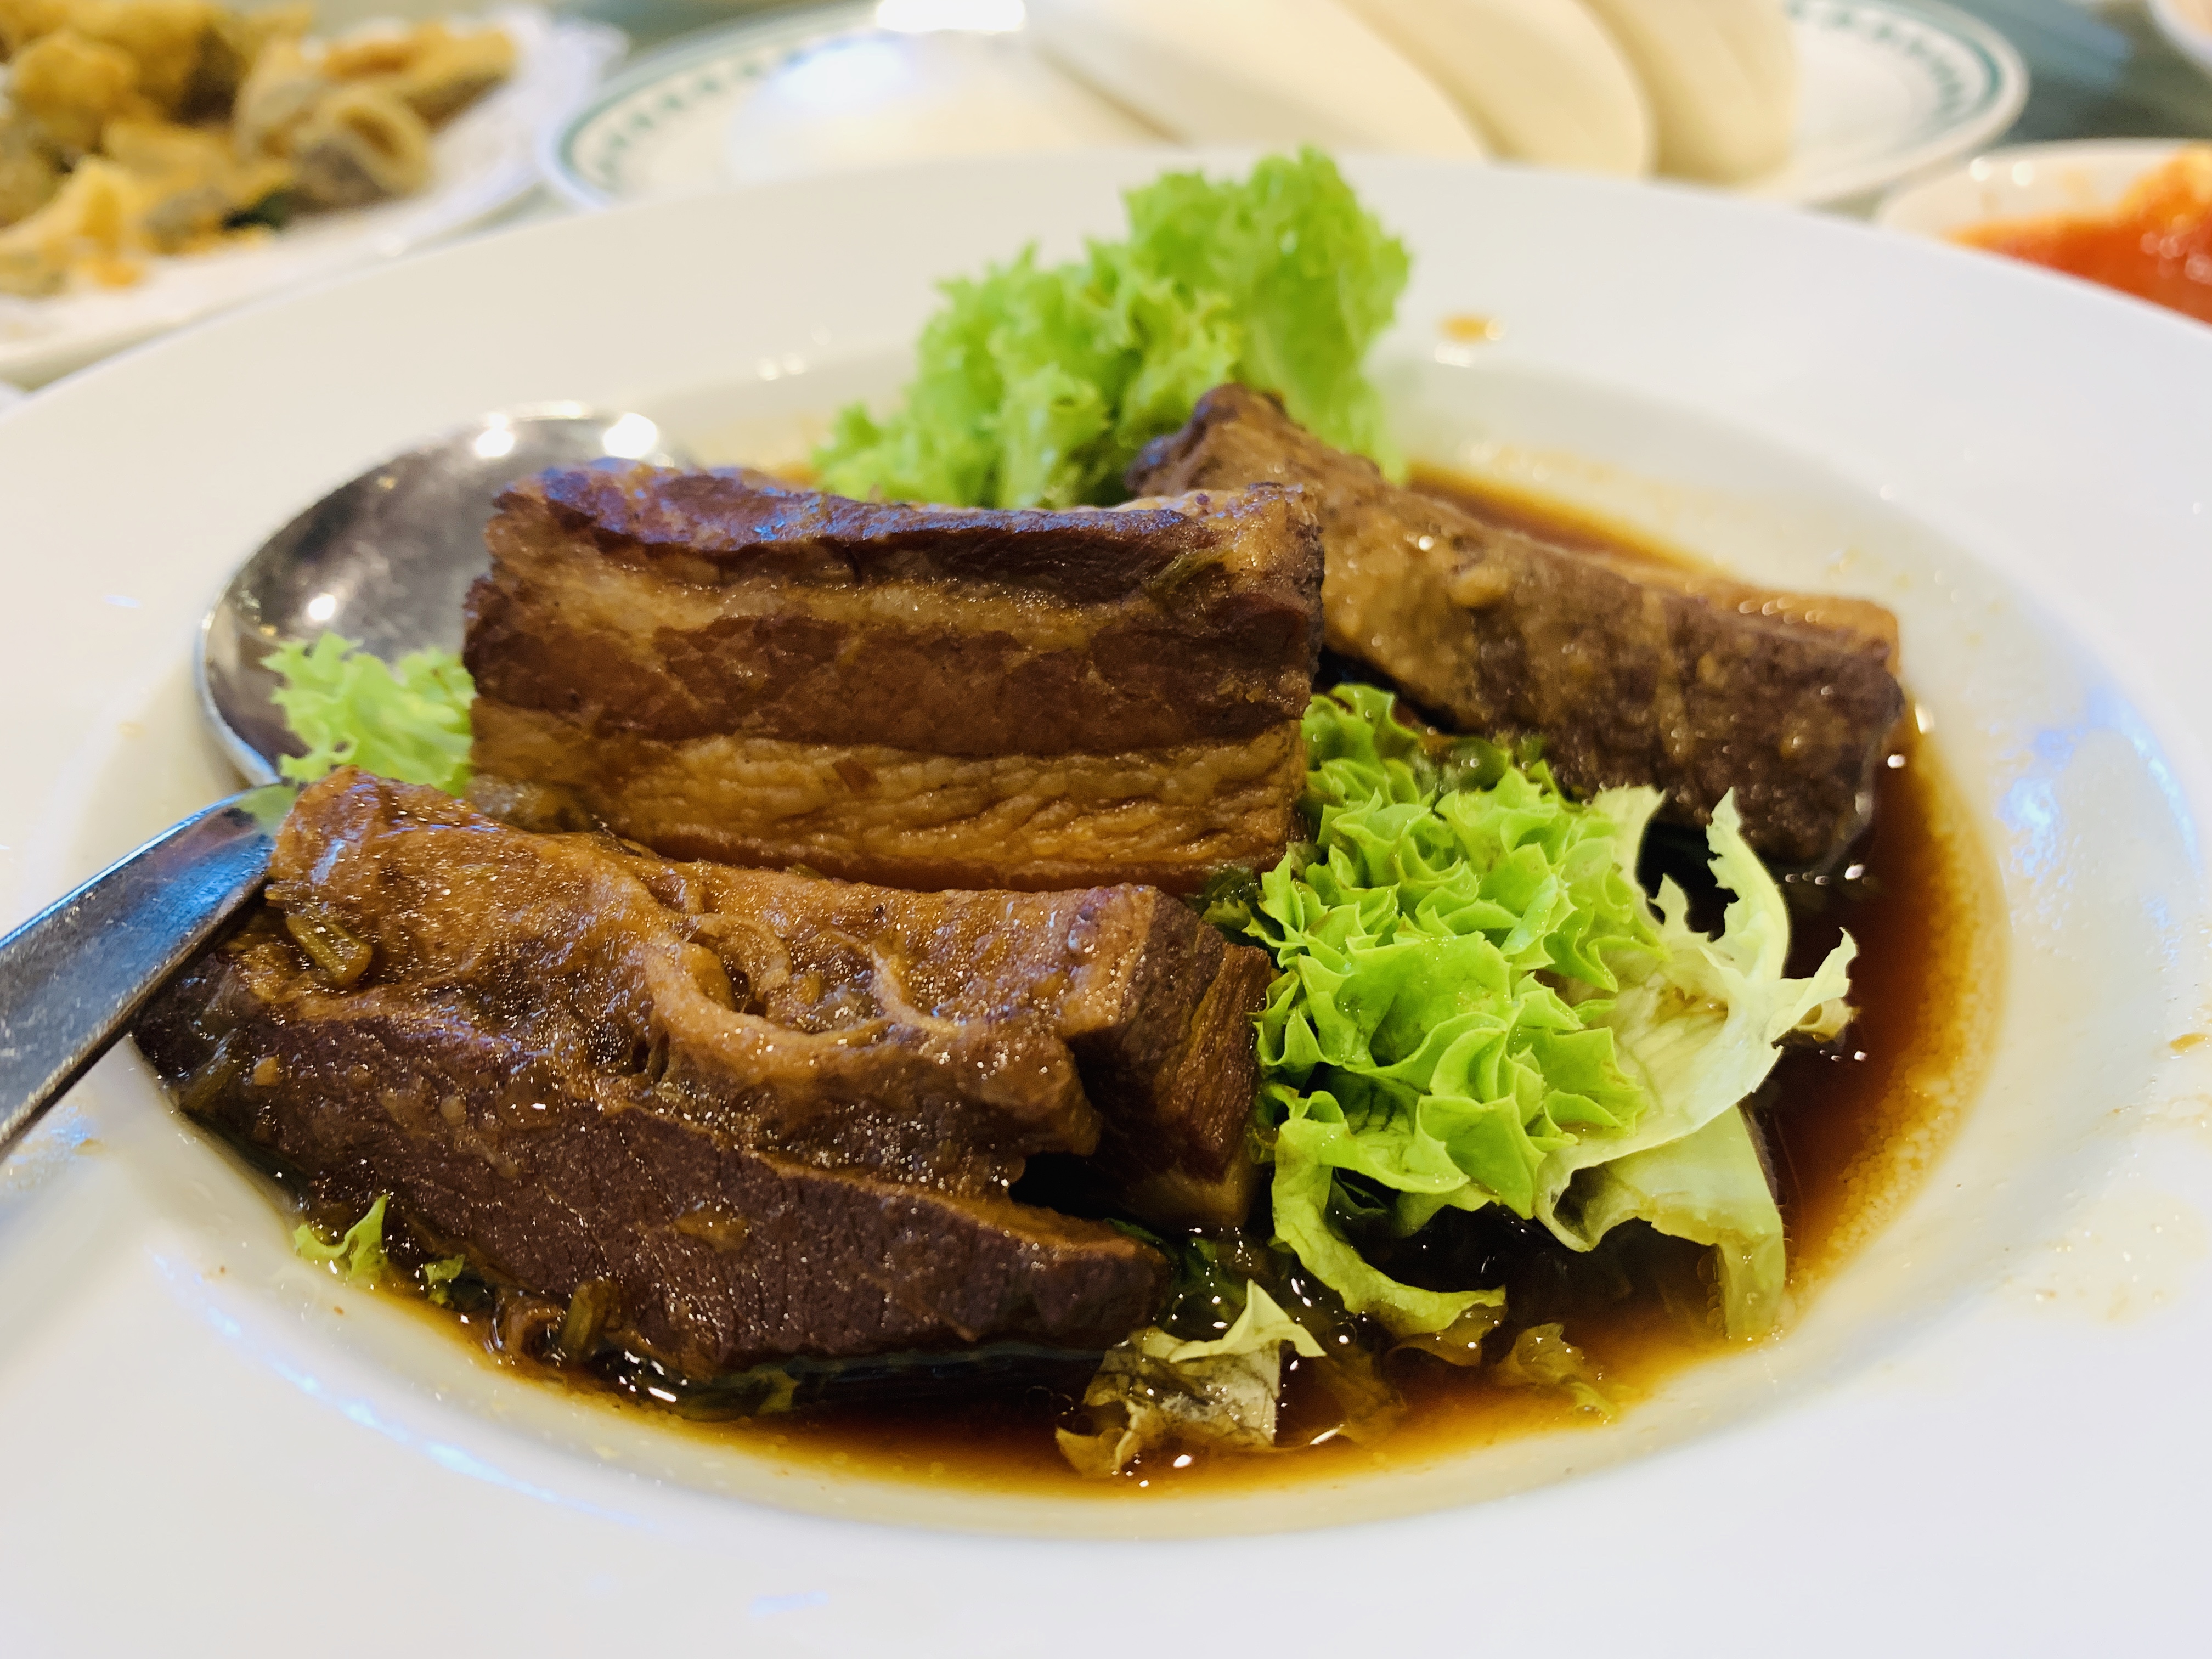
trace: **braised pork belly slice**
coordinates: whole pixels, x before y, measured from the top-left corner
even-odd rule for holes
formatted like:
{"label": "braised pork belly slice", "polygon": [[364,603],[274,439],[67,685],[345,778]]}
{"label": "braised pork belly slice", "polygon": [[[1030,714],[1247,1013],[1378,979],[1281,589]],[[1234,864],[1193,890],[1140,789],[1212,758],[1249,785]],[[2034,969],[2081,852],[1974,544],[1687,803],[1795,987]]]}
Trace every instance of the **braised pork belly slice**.
{"label": "braised pork belly slice", "polygon": [[493,568],[470,594],[465,660],[477,683],[474,754],[482,802],[512,820],[543,829],[599,823],[672,856],[788,866],[907,887],[1062,888],[1131,880],[1188,893],[1224,866],[1272,865],[1294,837],[1304,768],[1298,729],[1319,655],[1320,532],[1299,491],[1274,485],[1075,512],[991,512],[852,501],[741,471],[686,472],[641,467],[550,472],[505,495],[488,533]]}
{"label": "braised pork belly slice", "polygon": [[1895,619],[1873,604],[1771,593],[1714,575],[1556,544],[1480,520],[1449,501],[1389,483],[1370,461],[1331,448],[1291,422],[1274,401],[1237,385],[1208,392],[1184,429],[1154,442],[1129,472],[1129,487],[1144,492],[1227,489],[1270,482],[1304,486],[1321,520],[1326,557],[1323,602],[1328,646],[1395,685],[1431,714],[1457,729],[1496,738],[1536,735],[1559,781],[1577,793],[1633,783],[1659,787],[1673,819],[1703,824],[1723,795],[1734,789],[1748,840],[1770,862],[1804,867],[1832,860],[1866,826],[1874,781],[1905,704],[1893,672]]}
{"label": "braised pork belly slice", "polygon": [[1162,1258],[1111,1227],[1014,1201],[1008,1189],[1037,1153],[1079,1158],[1161,1219],[1242,1220],[1253,1190],[1247,1124],[1256,1079],[1251,1022],[1269,975],[1263,953],[1227,945],[1176,900],[1137,886],[1049,893],[896,891],[776,872],[663,862],[599,835],[542,836],[512,829],[440,793],[346,770],[307,788],[280,835],[266,899],[246,927],[167,990],[139,1023],[137,1039],[191,1112],[299,1180],[313,1203],[350,1214],[389,1193],[392,1221],[435,1255],[461,1255],[493,1284],[562,1306],[587,1298],[601,1337],[702,1379],[790,1354],[845,1357],[1013,1340],[1099,1348],[1146,1322],[1165,1281]]}

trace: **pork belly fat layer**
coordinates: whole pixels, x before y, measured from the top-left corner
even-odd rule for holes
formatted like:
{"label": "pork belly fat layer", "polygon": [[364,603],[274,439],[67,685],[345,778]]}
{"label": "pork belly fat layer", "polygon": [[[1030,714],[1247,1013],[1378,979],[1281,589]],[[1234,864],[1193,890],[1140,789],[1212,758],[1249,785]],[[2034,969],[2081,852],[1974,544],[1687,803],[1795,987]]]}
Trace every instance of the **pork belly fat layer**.
{"label": "pork belly fat layer", "polygon": [[494,1282],[563,1303],[590,1284],[612,1288],[611,1337],[700,1378],[794,1352],[841,1357],[1018,1338],[1086,1348],[1114,1341],[1148,1316],[1166,1270],[1158,1256],[1109,1228],[1012,1202],[1006,1191],[1034,1153],[1087,1154],[1115,1181],[1179,1198],[1251,1189],[1245,1127],[1256,1075],[1249,1029],[1266,974],[1157,890],[1123,887],[1049,894],[915,893],[647,858],[599,836],[538,836],[495,823],[436,793],[343,771],[307,790],[279,839],[267,901],[245,929],[158,999],[137,1036],[188,1108],[257,1152],[294,1169],[315,1200],[358,1212],[381,1191],[426,1249],[462,1254]]}
{"label": "pork belly fat layer", "polygon": [[507,493],[488,532],[494,568],[471,595],[466,659],[481,694],[497,704],[559,715],[599,737],[631,736],[674,744],[720,736],[965,757],[1116,752],[1249,740],[1302,714],[1319,650],[1319,531],[1297,493],[1274,486],[1106,511],[979,512],[849,501],[741,471],[684,472],[643,467],[550,472]]}
{"label": "pork belly fat layer", "polygon": [[535,829],[579,828],[599,823],[671,855],[753,865],[799,864],[827,875],[914,887],[1002,887],[1036,890],[1127,881],[1194,892],[1213,870],[1238,862],[1267,868],[1301,832],[1294,805],[1305,781],[1304,754],[1296,726],[1287,723],[1251,741],[1097,755],[963,757],[722,737],[672,743],[623,735],[599,738],[562,716],[479,700],[474,711],[475,798],[500,816]]}
{"label": "pork belly fat layer", "polygon": [[1270,398],[1237,386],[1208,392],[1183,430],[1154,442],[1130,471],[1129,487],[1142,492],[1224,489],[1269,481],[1304,486],[1321,520],[1326,558],[1323,603],[1328,646],[1384,677],[1430,713],[1462,730],[1490,735],[1537,734],[1560,782],[1578,792],[1637,783],[1661,788],[1670,817],[1701,824],[1732,788],[1753,846],[1777,864],[1808,866],[1833,858],[1865,827],[1874,780],[1905,703],[1891,668],[1895,620],[1866,602],[1825,605],[1565,548],[1480,521],[1448,502],[1389,483],[1370,461],[1329,448],[1291,422]]}

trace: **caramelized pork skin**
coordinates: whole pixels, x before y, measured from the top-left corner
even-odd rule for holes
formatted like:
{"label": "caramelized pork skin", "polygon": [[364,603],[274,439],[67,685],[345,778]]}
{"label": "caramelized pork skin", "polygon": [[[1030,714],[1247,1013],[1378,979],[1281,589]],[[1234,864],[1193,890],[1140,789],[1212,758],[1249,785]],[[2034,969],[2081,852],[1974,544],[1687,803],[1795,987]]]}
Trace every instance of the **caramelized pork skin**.
{"label": "caramelized pork skin", "polygon": [[1129,487],[1142,492],[1225,489],[1269,482],[1304,486],[1321,518],[1326,556],[1323,605],[1328,647],[1386,678],[1431,714],[1458,729],[1489,736],[1536,735],[1559,781],[1577,793],[1633,783],[1659,787],[1669,817],[1699,824],[1732,789],[1753,846],[1776,864],[1808,866],[1832,860],[1864,829],[1874,781],[1905,704],[1893,672],[1895,620],[1865,601],[1815,603],[1621,557],[1563,547],[1478,520],[1448,501],[1389,483],[1370,461],[1332,449],[1292,422],[1274,401],[1237,385],[1208,392],[1183,430],[1155,441],[1130,471]]}
{"label": "caramelized pork skin", "polygon": [[470,595],[466,660],[478,687],[477,763],[494,799],[550,789],[547,809],[595,822],[676,854],[789,864],[903,884],[959,883],[1033,889],[1129,878],[1190,890],[1225,864],[1270,864],[1297,832],[1293,804],[1304,781],[1297,735],[1320,649],[1319,530],[1298,491],[1271,486],[1098,511],[986,512],[849,501],[743,471],[684,472],[641,467],[547,473],[508,492],[488,533],[494,568]]}
{"label": "caramelized pork skin", "polygon": [[1037,1152],[1086,1156],[1140,1200],[1242,1206],[1252,1194],[1246,1130],[1255,1076],[1250,1024],[1268,977],[1263,954],[1226,945],[1178,902],[1140,887],[1054,893],[908,892],[648,858],[601,836],[539,836],[498,823],[439,793],[344,771],[308,788],[281,835],[265,904],[242,932],[169,989],[141,1021],[137,1039],[192,1112],[304,1180],[312,1198],[346,1211],[391,1193],[395,1224],[500,1285],[565,1304],[591,1286],[605,1337],[702,1378],[792,1353],[841,1357],[1019,1339],[1085,1349],[1112,1343],[1148,1317],[1165,1277],[1160,1257],[1113,1229],[1012,1201],[1007,1189]]}

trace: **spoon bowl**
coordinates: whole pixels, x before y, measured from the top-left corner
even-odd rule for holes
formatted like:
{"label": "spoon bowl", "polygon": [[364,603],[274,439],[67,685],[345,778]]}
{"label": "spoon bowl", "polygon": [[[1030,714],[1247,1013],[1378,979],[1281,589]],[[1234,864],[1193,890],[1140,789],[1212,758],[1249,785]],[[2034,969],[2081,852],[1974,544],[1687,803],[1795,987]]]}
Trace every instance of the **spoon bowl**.
{"label": "spoon bowl", "polygon": [[203,623],[194,657],[202,712],[230,760],[258,787],[216,804],[163,833],[0,939],[0,1158],[120,1035],[162,983],[193,957],[263,885],[277,830],[295,792],[276,782],[282,757],[303,751],[270,698],[279,682],[261,663],[278,644],[336,631],[384,658],[462,644],[464,596],[488,563],[483,535],[500,494],[516,480],[550,467],[633,461],[683,465],[648,417],[553,404],[495,413],[385,462],[333,490],[276,531],[234,574]]}
{"label": "spoon bowl", "polygon": [[279,757],[305,751],[270,698],[281,682],[262,662],[283,641],[311,641],[325,631],[336,632],[387,661],[426,647],[458,651],[462,642],[464,599],[470,586],[489,568],[483,536],[499,495],[513,483],[549,468],[637,460],[665,465],[685,465],[647,416],[550,404],[493,413],[383,462],[323,496],[276,532],[232,576],[201,625],[195,658],[195,679],[204,716],[233,764],[253,783],[274,782]]}

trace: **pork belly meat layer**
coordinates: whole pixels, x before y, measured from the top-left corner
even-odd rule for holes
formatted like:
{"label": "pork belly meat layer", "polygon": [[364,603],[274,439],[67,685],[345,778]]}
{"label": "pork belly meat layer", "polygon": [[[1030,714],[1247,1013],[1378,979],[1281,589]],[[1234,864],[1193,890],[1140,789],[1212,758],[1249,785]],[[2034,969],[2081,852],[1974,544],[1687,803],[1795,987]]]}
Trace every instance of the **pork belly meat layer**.
{"label": "pork belly meat layer", "polygon": [[137,1038],[191,1111],[301,1179],[315,1201],[351,1213],[389,1192],[395,1221],[440,1256],[459,1253],[493,1283],[565,1305],[584,1292],[611,1308],[603,1335],[702,1379],[785,1355],[848,1357],[1018,1339],[1086,1349],[1111,1344],[1148,1317],[1167,1271],[1159,1256],[1110,1228],[1013,1201],[1007,1189],[1036,1153],[1085,1155],[1131,1189],[1249,1200],[1247,1124],[1255,1073],[1249,1022],[1267,980],[1263,954],[1226,945],[1178,902],[1140,887],[1040,894],[902,892],[772,872],[664,863],[599,836],[544,836],[510,829],[436,793],[344,771],[307,789],[280,836],[266,901],[245,928],[166,991],[139,1024]]}
{"label": "pork belly meat layer", "polygon": [[743,471],[685,472],[641,467],[548,473],[507,493],[489,531],[493,570],[471,593],[465,658],[477,686],[475,760],[493,799],[539,823],[586,817],[677,855],[787,864],[900,884],[1047,887],[1134,879],[1188,890],[1224,864],[1269,864],[1296,832],[1293,805],[1304,780],[1297,733],[1320,649],[1320,533],[1298,491],[1273,485],[1099,511],[986,512],[849,501]]}
{"label": "pork belly meat layer", "polygon": [[1130,471],[1129,487],[1145,492],[1224,489],[1271,482],[1304,485],[1321,520],[1326,556],[1323,604],[1328,647],[1379,673],[1431,714],[1459,729],[1495,737],[1536,734],[1559,781],[1579,793],[1630,783],[1658,787],[1672,818],[1703,824],[1723,794],[1734,789],[1748,840],[1768,860],[1788,866],[1820,864],[1842,851],[1866,824],[1872,784],[1905,703],[1893,672],[1895,619],[1865,601],[1814,602],[1632,559],[1565,547],[1480,520],[1452,504],[1389,483],[1370,461],[1332,449],[1294,423],[1271,398],[1232,384],[1209,392],[1184,429],[1154,442]]}

